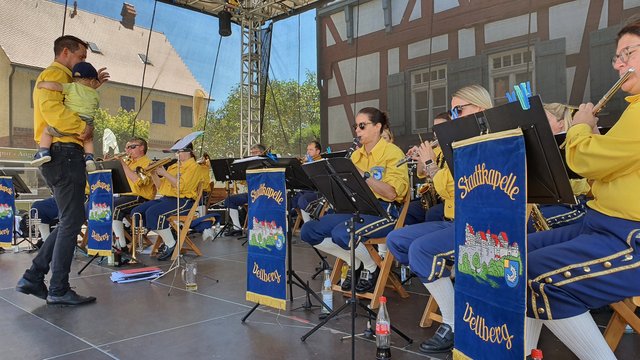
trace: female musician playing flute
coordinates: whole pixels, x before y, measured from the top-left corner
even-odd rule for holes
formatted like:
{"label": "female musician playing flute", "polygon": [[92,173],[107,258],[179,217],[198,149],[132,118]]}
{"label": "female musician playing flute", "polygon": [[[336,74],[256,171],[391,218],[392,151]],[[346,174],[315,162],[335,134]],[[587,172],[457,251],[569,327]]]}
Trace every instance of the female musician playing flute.
{"label": "female musician playing flute", "polygon": [[[364,238],[372,238],[383,237],[393,229],[399,213],[399,203],[404,199],[409,187],[408,172],[405,164],[397,168],[396,163],[403,158],[403,153],[396,145],[389,143],[381,138],[382,131],[390,125],[386,114],[375,108],[368,107],[361,110],[356,116],[354,125],[356,134],[362,146],[353,152],[351,159],[383,207],[391,217],[391,219],[368,215],[360,215],[364,222],[356,225],[355,235]],[[348,264],[358,268],[363,267],[356,286],[356,291],[362,293],[372,291],[375,287],[379,271],[377,266],[363,244],[359,243],[355,249],[356,259],[356,264],[350,264],[349,243],[349,235],[345,222],[353,216],[349,214],[330,214],[324,216],[319,220],[312,220],[305,223],[301,229],[301,239],[320,250],[340,258]],[[341,286],[345,290],[351,289],[352,282],[349,274]]]}
{"label": "female musician playing flute", "polygon": [[[132,214],[139,213],[143,215],[144,228],[154,231],[160,235],[165,245],[164,251],[158,256],[158,260],[166,260],[170,258],[174,250],[176,242],[167,219],[176,213],[185,214],[190,210],[197,195],[198,184],[203,180],[201,168],[197,163],[192,152],[193,147],[190,143],[185,150],[179,152],[178,161],[167,169],[161,166],[153,171],[150,175],[158,190],[158,194],[163,195],[159,199],[148,201],[132,209]],[[178,166],[180,166],[180,187],[178,192],[177,185]],[[178,210],[178,204],[177,197],[180,197]]]}
{"label": "female musician playing flute", "polygon": [[[622,85],[622,89],[631,95],[625,98],[629,105],[616,123],[605,135],[593,134],[597,121],[591,103],[581,104],[566,135],[566,160],[573,171],[591,180],[594,199],[590,201],[582,224],[531,234],[528,243],[538,243],[538,249],[528,252],[528,307],[526,331],[528,348],[536,347],[542,324],[546,325],[579,359],[616,359],[592,318],[588,310],[618,302],[628,297],[640,295],[640,191],[640,122],[640,78],[635,71]],[[636,18],[618,32],[616,53],[612,60],[613,67],[621,76],[630,68],[640,69],[640,19]]]}
{"label": "female musician playing flute", "polygon": [[[454,316],[454,291],[447,263],[454,259],[454,228],[453,224],[454,210],[454,182],[451,172],[446,164],[441,170],[435,162],[436,158],[434,150],[429,146],[421,145],[421,156],[427,159],[426,171],[433,179],[434,185],[438,194],[444,201],[444,221],[434,221],[413,225],[406,230],[402,229],[392,233],[387,238],[387,245],[399,262],[410,265],[411,269],[418,277],[440,306],[443,322],[433,337],[420,344],[419,350],[427,354],[447,352],[453,348]],[[462,88],[453,94],[451,102],[452,112],[459,117],[466,116],[493,107],[492,100],[487,90],[477,84]]]}

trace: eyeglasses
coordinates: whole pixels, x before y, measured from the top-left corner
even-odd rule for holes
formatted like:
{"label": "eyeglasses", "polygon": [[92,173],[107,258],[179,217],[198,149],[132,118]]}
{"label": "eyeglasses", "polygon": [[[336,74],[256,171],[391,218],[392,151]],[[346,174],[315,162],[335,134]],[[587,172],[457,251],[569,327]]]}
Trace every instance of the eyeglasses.
{"label": "eyeglasses", "polygon": [[368,122],[360,122],[362,123],[357,123],[353,125],[352,125],[354,130],[358,128],[361,130],[363,130],[365,129],[367,125],[372,124],[374,123]]}
{"label": "eyeglasses", "polygon": [[132,145],[128,145],[127,144],[126,149],[134,149],[138,147],[139,146],[141,146],[141,144],[130,144]]}
{"label": "eyeglasses", "polygon": [[626,64],[629,60],[630,55],[634,52],[636,51],[634,50],[630,50],[635,48],[640,47],[640,43],[635,45],[631,45],[621,49],[620,53],[613,56],[611,60],[612,62],[612,66],[615,68],[617,62],[619,59],[622,63]]}
{"label": "eyeglasses", "polygon": [[464,107],[473,105],[474,104],[466,103],[468,104],[464,104],[455,106],[450,110],[449,109],[449,114],[451,117],[451,119],[457,119],[460,115],[462,112]]}

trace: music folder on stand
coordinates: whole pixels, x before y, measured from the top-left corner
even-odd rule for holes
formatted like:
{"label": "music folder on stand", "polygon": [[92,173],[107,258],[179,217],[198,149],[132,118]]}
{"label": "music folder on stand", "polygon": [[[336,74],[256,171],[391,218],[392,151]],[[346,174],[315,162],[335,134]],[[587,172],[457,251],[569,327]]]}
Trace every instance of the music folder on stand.
{"label": "music folder on stand", "polygon": [[[346,158],[330,158],[302,165],[303,169],[311,181],[333,206],[336,213],[349,213],[353,215],[348,223],[350,238],[350,251],[351,265],[355,264],[355,249],[361,240],[359,237],[355,237],[356,223],[363,223],[363,219],[359,216],[363,214],[385,217],[389,216],[383,208],[351,160]],[[351,337],[352,359],[355,359],[355,321],[357,306],[363,308],[369,316],[375,317],[376,313],[368,307],[359,302],[355,289],[355,267],[351,266],[351,276],[353,280],[351,288],[351,298],[340,307],[334,310],[330,314],[311,330],[301,337],[301,341],[305,341],[312,334],[334,317],[347,308],[351,306]],[[410,343],[414,341],[392,325],[391,329]]]}
{"label": "music folder on stand", "polygon": [[[225,202],[229,199],[230,195],[230,190],[231,182],[237,180],[242,180],[236,178],[237,176],[234,170],[232,173],[231,167],[232,163],[237,159],[231,158],[223,158],[219,159],[210,159],[211,168],[213,172],[215,180],[227,183],[226,189],[226,193]],[[233,228],[233,225],[229,217],[229,212],[225,208],[225,223],[223,227],[214,235],[213,241],[222,235],[226,231]]]}

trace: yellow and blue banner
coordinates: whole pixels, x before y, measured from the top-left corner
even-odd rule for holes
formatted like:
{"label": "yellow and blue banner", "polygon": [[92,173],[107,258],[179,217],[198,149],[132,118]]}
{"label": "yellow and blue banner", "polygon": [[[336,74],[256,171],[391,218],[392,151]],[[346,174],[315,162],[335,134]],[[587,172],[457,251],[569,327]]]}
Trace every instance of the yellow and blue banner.
{"label": "yellow and blue banner", "polygon": [[15,224],[14,220],[15,208],[15,194],[12,177],[2,176],[0,178],[0,247],[5,248],[9,248],[12,244],[14,228]]}
{"label": "yellow and blue banner", "polygon": [[454,143],[456,280],[455,293],[455,332],[454,359],[525,359],[524,326],[526,311],[526,167],[525,145],[521,129],[516,129],[477,137]]}
{"label": "yellow and blue banner", "polygon": [[108,256],[112,254],[112,221],[113,199],[113,190],[111,170],[100,170],[88,174],[90,191],[88,204],[87,251],[88,255]]}
{"label": "yellow and blue banner", "polygon": [[287,203],[285,177],[285,169],[259,169],[247,171],[248,199],[248,245],[247,268],[247,285],[246,300],[284,310],[286,309],[287,290],[286,281],[286,264],[287,246],[286,242],[287,224]]}

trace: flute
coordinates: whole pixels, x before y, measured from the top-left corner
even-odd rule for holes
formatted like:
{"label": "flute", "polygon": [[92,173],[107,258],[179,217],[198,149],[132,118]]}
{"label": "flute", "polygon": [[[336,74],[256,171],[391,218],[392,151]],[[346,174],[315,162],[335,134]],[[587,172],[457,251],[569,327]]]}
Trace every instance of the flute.
{"label": "flute", "polygon": [[603,109],[606,104],[620,88],[627,79],[635,72],[635,68],[632,67],[627,70],[609,90],[599,101],[594,107],[591,113],[595,116]]}

